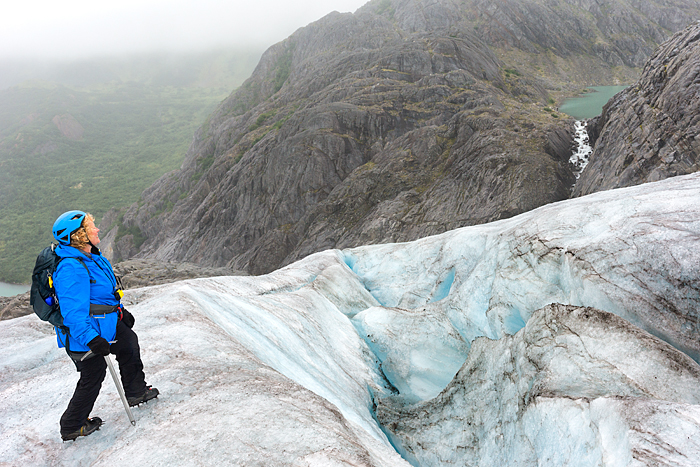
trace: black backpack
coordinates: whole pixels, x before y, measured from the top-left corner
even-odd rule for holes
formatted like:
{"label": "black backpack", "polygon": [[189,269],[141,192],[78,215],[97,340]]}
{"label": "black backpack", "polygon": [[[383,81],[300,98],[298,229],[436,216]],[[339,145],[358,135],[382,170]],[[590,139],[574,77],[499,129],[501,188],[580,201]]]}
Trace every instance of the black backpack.
{"label": "black backpack", "polygon": [[[53,285],[52,277],[58,265],[62,259],[53,251],[57,245],[53,244],[41,251],[38,255],[32,275],[32,283],[30,293],[30,303],[33,307],[35,313],[40,319],[60,328],[64,328],[63,323],[63,319]],[[89,270],[83,261],[79,258],[74,258],[80,262],[89,274]]]}

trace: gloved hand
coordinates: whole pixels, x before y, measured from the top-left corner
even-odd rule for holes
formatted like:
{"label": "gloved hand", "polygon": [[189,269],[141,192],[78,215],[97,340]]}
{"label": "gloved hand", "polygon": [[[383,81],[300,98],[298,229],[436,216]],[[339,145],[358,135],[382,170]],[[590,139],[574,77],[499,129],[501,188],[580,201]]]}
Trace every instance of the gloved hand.
{"label": "gloved hand", "polygon": [[97,355],[105,356],[110,354],[110,345],[108,341],[101,336],[97,336],[89,342],[88,341],[88,346],[93,353]]}
{"label": "gloved hand", "polygon": [[127,327],[132,328],[135,322],[135,318],[127,309],[123,308],[122,307],[121,320]]}

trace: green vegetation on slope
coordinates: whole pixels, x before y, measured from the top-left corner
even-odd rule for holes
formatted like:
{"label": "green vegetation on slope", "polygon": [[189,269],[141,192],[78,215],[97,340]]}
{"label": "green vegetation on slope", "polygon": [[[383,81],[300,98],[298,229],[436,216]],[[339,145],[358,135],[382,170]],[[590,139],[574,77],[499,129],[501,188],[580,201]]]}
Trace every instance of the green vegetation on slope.
{"label": "green vegetation on slope", "polygon": [[163,174],[179,167],[196,130],[231,89],[148,85],[133,82],[77,88],[37,83],[27,84],[0,91],[0,281],[28,282],[37,252],[52,240],[51,227],[54,219],[67,209],[83,209],[101,217],[109,208],[129,205],[138,200],[142,191]]}

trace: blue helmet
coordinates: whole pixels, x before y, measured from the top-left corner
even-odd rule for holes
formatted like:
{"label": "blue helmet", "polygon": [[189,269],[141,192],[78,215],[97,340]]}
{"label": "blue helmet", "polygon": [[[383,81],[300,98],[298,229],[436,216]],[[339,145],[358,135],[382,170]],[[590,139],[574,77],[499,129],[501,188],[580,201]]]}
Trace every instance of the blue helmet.
{"label": "blue helmet", "polygon": [[58,217],[53,226],[53,234],[55,239],[62,245],[70,245],[70,236],[80,228],[85,217],[86,213],[82,211],[75,210],[73,211],[69,211]]}

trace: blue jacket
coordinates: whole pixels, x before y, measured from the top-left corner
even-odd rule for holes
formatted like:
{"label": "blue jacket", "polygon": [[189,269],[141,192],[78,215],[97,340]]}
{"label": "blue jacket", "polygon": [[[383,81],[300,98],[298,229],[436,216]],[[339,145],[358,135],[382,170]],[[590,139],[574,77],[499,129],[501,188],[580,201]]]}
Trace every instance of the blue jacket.
{"label": "blue jacket", "polygon": [[[109,305],[120,305],[115,295],[117,284],[111,264],[100,253],[87,254],[73,247],[58,245],[54,251],[62,259],[53,275],[53,283],[63,319],[63,323],[69,330],[68,336],[56,327],[59,348],[65,346],[68,339],[68,349],[73,352],[84,352],[89,350],[87,343],[99,335],[109,341],[114,341],[119,313],[115,312],[102,315],[91,316],[89,312],[90,304]],[[75,258],[81,258],[88,270]]]}

